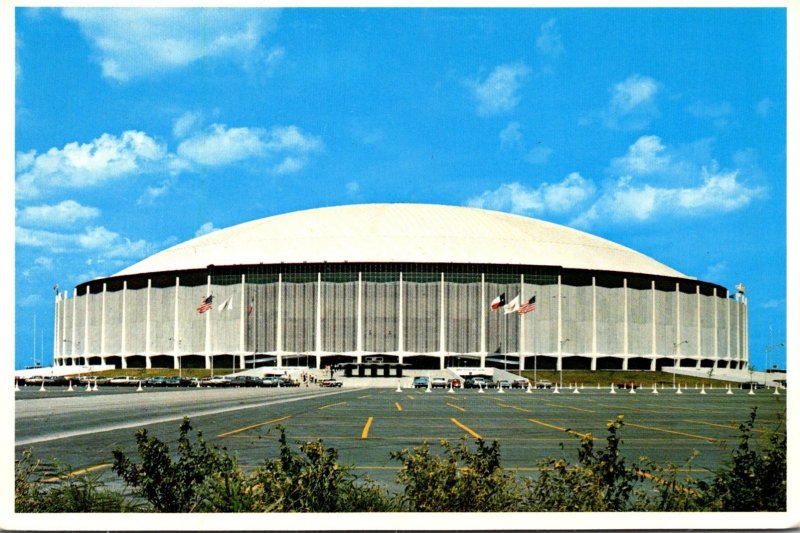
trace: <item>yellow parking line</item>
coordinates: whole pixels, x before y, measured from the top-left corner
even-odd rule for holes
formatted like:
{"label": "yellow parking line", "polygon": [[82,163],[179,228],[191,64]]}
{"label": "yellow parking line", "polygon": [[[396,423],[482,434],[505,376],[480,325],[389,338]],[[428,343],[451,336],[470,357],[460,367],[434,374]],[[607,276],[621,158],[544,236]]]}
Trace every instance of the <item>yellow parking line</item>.
{"label": "yellow parking line", "polygon": [[666,429],[647,426],[626,422],[625,425],[628,426],[655,431],[668,433],[673,434],[680,435],[713,443],[717,442],[717,439],[709,437],[697,435],[671,430]]}
{"label": "yellow parking line", "polygon": [[592,441],[596,439],[588,433],[582,433],[562,427],[553,425],[536,419],[529,418],[528,420],[533,423],[541,426],[556,430],[565,432],[582,437],[589,437]]}
{"label": "yellow parking line", "polygon": [[279,422],[290,418],[290,415],[284,417],[252,425],[241,428],[231,431],[223,433],[217,435],[218,438],[222,438],[255,428],[262,426],[271,424]]}
{"label": "yellow parking line", "polygon": [[479,439],[483,438],[481,436],[474,431],[468,427],[459,422],[457,419],[453,418],[449,419],[457,426],[462,429],[475,438]]}
{"label": "yellow parking line", "polygon": [[524,412],[526,412],[530,413],[531,411],[527,409],[511,405],[513,406],[508,406],[511,407],[513,409]]}
{"label": "yellow parking line", "polygon": [[326,409],[330,407],[346,404],[348,402],[344,401],[346,402],[339,402],[331,404],[328,404],[320,407],[317,409]]}
{"label": "yellow parking line", "polygon": [[410,400],[414,400],[415,398],[415,397],[411,395],[407,395],[407,398]]}
{"label": "yellow parking line", "polygon": [[358,399],[362,399],[369,398],[372,396],[368,394],[368,395],[359,396]]}
{"label": "yellow parking line", "polygon": [[[709,426],[728,429],[734,429],[738,430],[740,426],[716,424],[708,422],[688,420],[684,420],[684,422],[695,424],[707,425]],[[750,431],[761,433],[765,433],[767,431],[763,430],[754,428]],[[780,432],[779,435],[783,435]]]}
{"label": "yellow parking line", "polygon": [[465,411],[465,408],[462,407],[448,402],[447,405],[460,410],[463,411]]}
{"label": "yellow parking line", "polygon": [[364,427],[361,434],[361,439],[367,439],[368,437],[369,430],[373,420],[373,417],[368,417],[368,418]]}
{"label": "yellow parking line", "polygon": [[105,468],[112,466],[112,463],[104,463],[73,471],[63,476],[56,476],[47,478],[42,480],[42,482],[47,483],[51,483],[65,478],[70,477],[81,475],[97,470]]}
{"label": "yellow parking line", "polygon": [[395,404],[395,406],[397,410],[397,411],[401,411],[403,410],[401,406],[397,401]]}

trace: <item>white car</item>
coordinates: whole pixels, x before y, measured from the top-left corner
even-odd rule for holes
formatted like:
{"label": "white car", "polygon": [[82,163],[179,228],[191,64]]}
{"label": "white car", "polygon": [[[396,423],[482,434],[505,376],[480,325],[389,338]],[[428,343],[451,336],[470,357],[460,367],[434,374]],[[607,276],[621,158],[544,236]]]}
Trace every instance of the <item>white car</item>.
{"label": "white car", "polygon": [[442,377],[434,377],[431,381],[431,387],[434,388],[446,388],[448,383],[446,378]]}

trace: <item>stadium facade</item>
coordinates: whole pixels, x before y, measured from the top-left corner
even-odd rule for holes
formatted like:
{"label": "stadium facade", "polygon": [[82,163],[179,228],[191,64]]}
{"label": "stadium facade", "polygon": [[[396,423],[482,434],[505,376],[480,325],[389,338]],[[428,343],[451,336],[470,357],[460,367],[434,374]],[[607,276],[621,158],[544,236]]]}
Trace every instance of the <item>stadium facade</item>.
{"label": "stadium facade", "polygon": [[[418,368],[486,366],[533,369],[658,369],[668,367],[747,369],[747,300],[741,289],[732,295],[722,286],[688,277],[638,252],[581,231],[526,217],[466,207],[410,204],[368,204],[314,209],[264,218],[207,234],[159,252],[111,277],[91,280],[55,297],[55,365],[112,364],[119,368],[248,368],[254,366],[311,366],[380,361]],[[535,310],[519,314],[516,305],[530,303],[535,296]],[[509,306],[491,307],[502,294]]]}

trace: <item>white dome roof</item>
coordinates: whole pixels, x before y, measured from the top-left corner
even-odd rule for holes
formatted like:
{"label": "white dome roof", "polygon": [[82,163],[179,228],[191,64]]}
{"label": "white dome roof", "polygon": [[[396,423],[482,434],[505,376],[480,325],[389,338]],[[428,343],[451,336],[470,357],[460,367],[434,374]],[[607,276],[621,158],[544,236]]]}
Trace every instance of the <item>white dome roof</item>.
{"label": "white dome roof", "polygon": [[522,216],[474,208],[423,204],[365,204],[322,208],[288,213],[247,222],[193,239],[159,252],[119,272],[116,276],[123,276],[166,271],[201,269],[214,265],[344,262],[355,263],[474,263],[560,266],[564,268],[628,272],[682,278],[686,276],[642,254],[607,240],[567,227]]}

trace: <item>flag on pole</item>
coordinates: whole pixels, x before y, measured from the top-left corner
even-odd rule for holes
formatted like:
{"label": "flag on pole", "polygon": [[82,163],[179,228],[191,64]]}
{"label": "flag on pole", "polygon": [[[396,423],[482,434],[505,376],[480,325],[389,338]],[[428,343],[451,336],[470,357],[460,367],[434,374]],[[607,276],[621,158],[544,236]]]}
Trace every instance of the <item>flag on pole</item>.
{"label": "flag on pole", "polygon": [[535,311],[536,307],[535,301],[537,300],[535,295],[529,299],[527,303],[520,306],[517,312],[522,315],[532,311]]}
{"label": "flag on pole", "polygon": [[197,311],[200,314],[202,314],[211,309],[212,309],[212,305],[213,295],[209,295],[201,299],[201,304],[198,306]]}
{"label": "flag on pole", "polygon": [[504,305],[505,305],[505,293],[501,293],[500,295],[495,298],[494,299],[491,303],[490,306],[492,310],[496,310],[500,307]]}
{"label": "flag on pole", "polygon": [[505,314],[509,314],[518,311],[520,307],[519,300],[519,295],[518,295],[510,301],[505,307],[504,310]]}
{"label": "flag on pole", "polygon": [[250,315],[253,313],[254,309],[254,304],[253,300],[251,300],[248,306],[247,314]]}
{"label": "flag on pole", "polygon": [[232,296],[231,296],[223,302],[218,308],[218,312],[221,312],[226,309],[230,310],[232,306]]}

